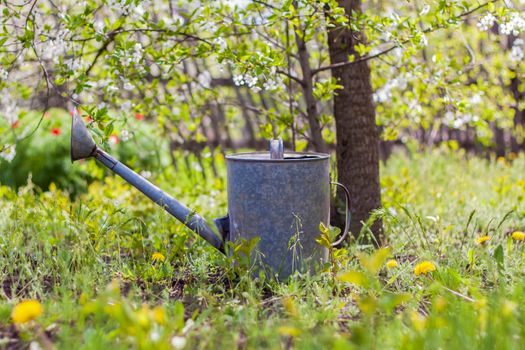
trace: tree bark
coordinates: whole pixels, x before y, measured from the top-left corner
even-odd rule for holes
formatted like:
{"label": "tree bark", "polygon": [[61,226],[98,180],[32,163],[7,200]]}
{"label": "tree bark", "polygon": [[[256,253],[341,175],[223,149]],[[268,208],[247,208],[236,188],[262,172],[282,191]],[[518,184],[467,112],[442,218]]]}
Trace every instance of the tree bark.
{"label": "tree bark", "polygon": [[[369,218],[371,211],[381,206],[379,175],[379,135],[375,120],[375,108],[372,98],[373,93],[371,83],[370,69],[365,61],[333,69],[332,75],[343,88],[336,91],[333,102],[336,127],[337,144],[336,148],[338,177],[340,182],[347,186],[351,195],[350,209],[352,214],[351,230],[354,235],[360,232],[363,223]],[[328,41],[331,64],[348,61],[349,54],[359,58],[354,46],[365,39],[362,33],[352,31],[346,27],[338,27],[329,30]],[[353,11],[361,12],[361,0],[338,0],[339,6],[343,8],[349,19]],[[382,243],[382,220],[376,220],[370,227],[375,239],[375,243]]]}
{"label": "tree bark", "polygon": [[[523,140],[523,133],[525,122],[525,110],[520,109],[520,105],[521,101],[525,98],[525,95],[520,87],[521,83],[521,80],[519,76],[519,72],[515,69],[511,69],[511,72],[514,73],[514,77],[511,80],[510,89],[515,102],[514,103],[514,109],[515,113],[513,118],[514,130],[511,130],[511,151],[517,153],[525,149],[525,144]],[[507,49],[511,50],[516,39],[514,36],[508,36]]]}

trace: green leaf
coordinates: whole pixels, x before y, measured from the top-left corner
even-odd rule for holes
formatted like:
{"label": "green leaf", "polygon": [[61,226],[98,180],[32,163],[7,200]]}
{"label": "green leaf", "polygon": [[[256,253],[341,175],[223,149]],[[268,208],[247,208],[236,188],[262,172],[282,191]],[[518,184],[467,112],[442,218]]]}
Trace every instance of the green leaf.
{"label": "green leaf", "polygon": [[382,248],[375,251],[372,255],[362,254],[359,255],[359,259],[361,264],[366,270],[372,274],[377,274],[384,264],[386,260],[390,255],[391,253],[389,248]]}
{"label": "green leaf", "polygon": [[369,286],[369,282],[368,278],[364,273],[357,271],[347,271],[340,273],[337,277],[337,279],[343,282],[345,282],[353,284],[360,287],[367,287]]}
{"label": "green leaf", "polygon": [[504,251],[502,245],[500,244],[495,250],[493,256],[496,261],[498,265],[498,268],[503,269],[504,267]]}

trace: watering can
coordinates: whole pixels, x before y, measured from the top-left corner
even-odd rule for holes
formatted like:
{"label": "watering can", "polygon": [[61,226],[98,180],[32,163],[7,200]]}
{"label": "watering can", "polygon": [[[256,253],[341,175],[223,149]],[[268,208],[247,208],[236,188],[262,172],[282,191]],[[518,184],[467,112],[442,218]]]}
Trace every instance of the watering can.
{"label": "watering can", "polygon": [[[233,242],[259,240],[251,256],[257,267],[281,279],[286,278],[295,271],[311,270],[315,265],[326,261],[329,251],[315,241],[320,235],[320,223],[328,226],[330,214],[330,194],[329,155],[320,153],[284,152],[282,140],[271,140],[269,152],[254,152],[226,155],[227,171],[228,215],[214,220],[214,225],[210,225],[206,220],[129,168],[97,146],[79,115],[75,110],[72,118],[71,141],[71,160],[75,161],[92,157],[121,177],[225,255],[232,253],[226,247],[227,240]],[[350,220],[349,205],[349,192],[342,184],[332,182],[342,188],[346,201],[346,223],[341,235],[333,245],[339,245],[347,237]]]}

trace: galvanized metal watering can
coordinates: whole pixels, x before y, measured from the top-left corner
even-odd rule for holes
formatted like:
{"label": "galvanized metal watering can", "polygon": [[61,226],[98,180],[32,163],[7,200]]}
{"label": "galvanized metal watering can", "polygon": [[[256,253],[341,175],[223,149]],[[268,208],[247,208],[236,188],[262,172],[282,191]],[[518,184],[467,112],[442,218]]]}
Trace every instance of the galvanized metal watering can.
{"label": "galvanized metal watering can", "polygon": [[[330,214],[330,198],[329,155],[317,153],[284,152],[282,141],[273,139],[270,144],[270,152],[255,152],[226,155],[227,169],[228,215],[214,220],[215,227],[210,226],[203,218],[98,147],[79,116],[74,111],[71,134],[71,161],[93,157],[105,166],[120,176],[204,239],[214,247],[225,254],[229,253],[225,247],[227,241],[237,242],[241,239],[251,240],[258,237],[258,243],[251,257],[257,267],[284,279],[297,270],[302,271],[309,270],[316,264],[324,262],[327,257],[327,250],[315,241],[320,233],[319,228],[320,222],[328,226]],[[349,192],[342,184],[334,183],[342,188],[346,198],[346,225],[340,237],[333,245],[339,245],[347,236],[350,219],[348,208],[349,200]]]}

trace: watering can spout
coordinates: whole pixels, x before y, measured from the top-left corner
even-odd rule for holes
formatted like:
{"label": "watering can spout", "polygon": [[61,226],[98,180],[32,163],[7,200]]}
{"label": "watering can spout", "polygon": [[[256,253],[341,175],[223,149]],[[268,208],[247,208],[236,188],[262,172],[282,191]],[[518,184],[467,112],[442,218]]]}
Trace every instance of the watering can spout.
{"label": "watering can spout", "polygon": [[75,109],[73,112],[71,134],[71,159],[73,162],[77,160],[93,157],[94,158],[142,192],[146,196],[159,205],[189,228],[198,234],[214,247],[224,253],[224,242],[228,234],[229,228],[229,221],[226,217],[215,220],[216,230],[212,229],[204,219],[184,205],[114,158],[110,155],[98,147],[91,136],[84,123]]}
{"label": "watering can spout", "polygon": [[72,162],[82,159],[88,158],[94,155],[96,151],[97,147],[92,137],[81,119],[76,111],[73,112],[71,135],[71,158]]}

